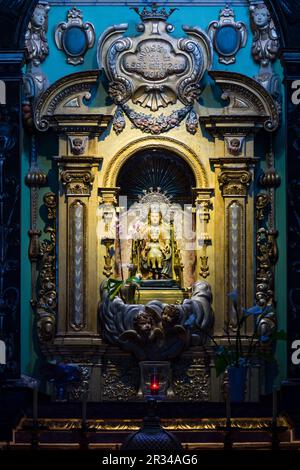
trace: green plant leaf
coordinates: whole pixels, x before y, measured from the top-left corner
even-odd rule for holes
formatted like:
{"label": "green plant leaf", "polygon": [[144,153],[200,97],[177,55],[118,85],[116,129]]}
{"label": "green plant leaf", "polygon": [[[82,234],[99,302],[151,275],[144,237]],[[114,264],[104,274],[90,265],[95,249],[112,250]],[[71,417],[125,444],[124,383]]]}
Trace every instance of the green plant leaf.
{"label": "green plant leaf", "polygon": [[113,300],[116,296],[120,290],[123,284],[123,282],[120,283],[120,284],[116,286],[114,290],[111,292],[109,296],[110,300]]}
{"label": "green plant leaf", "polygon": [[129,277],[126,281],[126,283],[132,282],[135,283],[140,284],[142,280],[141,278],[136,276],[131,276],[133,277]]}
{"label": "green plant leaf", "polygon": [[220,356],[216,356],[214,360],[215,364],[216,372],[216,376],[218,377],[225,372],[225,371],[229,364],[228,363],[224,355],[218,355]]}

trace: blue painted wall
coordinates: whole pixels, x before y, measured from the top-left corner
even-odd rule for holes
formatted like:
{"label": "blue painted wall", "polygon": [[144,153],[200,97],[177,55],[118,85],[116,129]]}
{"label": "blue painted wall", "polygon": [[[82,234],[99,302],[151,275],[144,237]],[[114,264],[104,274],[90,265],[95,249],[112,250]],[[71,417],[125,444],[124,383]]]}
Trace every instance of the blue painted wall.
{"label": "blue painted wall", "polygon": [[[135,28],[139,22],[139,18],[135,12],[128,7],[114,6],[86,6],[80,7],[84,15],[84,21],[89,21],[94,25],[96,32],[96,42],[93,48],[88,51],[85,56],[84,64],[77,66],[67,65],[65,54],[57,49],[54,40],[54,34],[57,24],[67,20],[67,13],[70,7],[64,6],[52,6],[49,15],[49,23],[47,35],[50,49],[50,54],[43,64],[43,71],[47,74],[50,84],[68,74],[90,69],[97,69],[96,55],[98,39],[104,30],[113,24],[128,23],[128,35],[137,35]],[[22,189],[22,249],[23,257],[22,280],[22,372],[31,373],[37,360],[32,343],[32,313],[30,307],[30,266],[27,255],[28,251],[29,205],[29,189],[24,185]],[[276,201],[277,225],[280,232],[278,242],[280,254],[276,272],[276,285],[280,287],[277,294],[279,321],[280,327],[285,328],[286,318],[285,306],[286,302],[285,274],[286,268],[286,233],[285,210],[286,199],[285,190],[285,155],[283,127],[277,133],[275,145],[276,151],[276,167],[282,178],[282,184],[277,193]],[[228,70],[245,74],[253,78],[258,72],[258,66],[254,62],[251,56],[252,32],[251,34],[248,8],[244,6],[234,7],[236,20],[245,22],[249,33],[246,47],[240,50],[235,64],[228,66],[219,63],[217,54],[215,52],[213,70]],[[211,21],[218,19],[220,8],[205,6],[182,7],[172,15],[169,21],[175,26],[174,37],[183,37],[181,25],[197,26],[205,30]],[[51,168],[51,162],[50,155],[55,153],[55,149],[47,150],[39,160],[39,164],[47,174]],[[22,165],[23,181],[28,168],[28,145],[25,137],[25,146]],[[285,376],[285,346],[280,346],[278,355],[280,363],[282,376]],[[212,96],[208,88],[202,97],[203,101],[207,106],[220,105],[220,103],[213,103]],[[276,70],[279,75],[283,76],[280,64],[277,60]],[[46,188],[40,192],[40,205],[44,193],[50,189]],[[40,229],[44,230],[44,223],[40,222]],[[263,150],[258,153],[261,155]]]}

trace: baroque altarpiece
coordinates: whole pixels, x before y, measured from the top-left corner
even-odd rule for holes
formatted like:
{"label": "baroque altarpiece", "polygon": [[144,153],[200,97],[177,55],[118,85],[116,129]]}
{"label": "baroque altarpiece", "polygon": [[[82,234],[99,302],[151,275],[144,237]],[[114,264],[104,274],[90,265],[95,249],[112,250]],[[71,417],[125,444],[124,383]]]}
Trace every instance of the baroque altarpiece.
{"label": "baroque altarpiece", "polygon": [[[49,86],[42,66],[49,52],[47,40],[48,3],[39,2],[26,37],[27,64],[24,83],[25,95],[24,115],[31,155],[30,167],[26,177],[31,199],[29,258],[31,263],[32,301],[40,354],[49,361],[75,363],[81,367],[83,380],[70,391],[70,398],[76,399],[82,389],[88,390],[89,401],[140,400],[139,360],[170,360],[171,369],[168,399],[179,401],[223,401],[224,380],[216,375],[212,337],[221,344],[225,339],[224,328],[235,334],[239,312],[255,303],[271,310],[263,326],[266,330],[276,326],[276,306],[274,294],[274,272],[278,255],[276,241],[275,192],[281,180],[275,169],[273,142],[281,120],[280,78],[273,70],[279,46],[274,24],[263,2],[252,2],[249,19],[251,28],[236,20],[230,6],[221,10],[218,21],[212,21],[206,31],[196,26],[182,26],[181,33],[171,22],[181,12],[158,7],[136,9],[135,33],[126,23],[106,27],[99,37],[94,68],[66,74]],[[85,53],[96,44],[93,24],[84,22],[81,12],[73,7],[66,22],[56,26],[55,43],[73,67],[83,63]],[[249,38],[252,33],[252,58],[259,65],[256,77],[230,70]],[[256,401],[265,388],[265,368],[259,361],[252,366],[246,400]],[[67,34],[73,28],[85,33],[84,47],[73,47]],[[236,40],[229,51],[222,42],[223,27],[229,28]],[[246,345],[254,327],[249,322],[240,340]],[[123,281],[117,296],[109,295],[108,286]],[[238,292],[238,309],[233,309],[230,292]],[[39,166],[44,157],[50,168],[48,176]],[[38,225],[40,215],[45,223],[43,235]]]}

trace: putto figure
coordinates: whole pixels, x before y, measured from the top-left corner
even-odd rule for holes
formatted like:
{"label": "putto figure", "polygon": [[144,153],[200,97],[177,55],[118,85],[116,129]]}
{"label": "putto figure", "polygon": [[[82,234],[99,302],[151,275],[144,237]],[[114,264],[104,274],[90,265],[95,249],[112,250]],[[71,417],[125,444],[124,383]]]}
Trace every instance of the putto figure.
{"label": "putto figure", "polygon": [[44,61],[49,54],[49,48],[46,35],[48,28],[48,13],[50,9],[48,2],[42,1],[37,4],[27,30],[25,37],[25,58],[27,65],[24,81],[24,92],[27,99],[33,98],[36,99],[48,86],[48,82],[47,78],[40,68],[40,64]]}
{"label": "putto figure", "polygon": [[99,306],[99,313],[103,338],[108,343],[119,346],[123,350],[132,352],[138,360],[171,360],[176,358],[185,350],[193,346],[201,346],[205,344],[213,324],[212,296],[210,285],[203,280],[193,285],[191,298],[184,300],[181,305],[166,304],[158,300],[153,300],[144,305],[128,305],[118,296],[111,300],[105,287],[105,282],[101,286],[100,290],[101,300]]}

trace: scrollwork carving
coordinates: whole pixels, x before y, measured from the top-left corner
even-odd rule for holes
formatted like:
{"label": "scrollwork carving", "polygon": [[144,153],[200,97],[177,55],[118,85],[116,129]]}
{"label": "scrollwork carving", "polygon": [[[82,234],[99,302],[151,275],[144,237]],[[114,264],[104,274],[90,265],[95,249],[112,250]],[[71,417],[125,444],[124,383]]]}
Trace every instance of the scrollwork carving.
{"label": "scrollwork carving", "polygon": [[[47,131],[50,125],[57,127],[58,124],[55,118],[55,114],[62,114],[61,108],[64,109],[63,114],[68,114],[71,108],[81,115],[81,120],[87,120],[87,113],[89,119],[96,118],[100,125],[103,116],[92,116],[90,109],[86,106],[85,101],[91,99],[91,89],[96,83],[99,75],[99,71],[86,71],[68,75],[62,78],[49,87],[43,94],[37,102],[34,109],[34,119],[37,129],[41,131]],[[85,127],[90,131],[90,124],[77,126],[79,132],[84,131]],[[61,131],[64,131],[73,126],[66,126],[60,125]]]}
{"label": "scrollwork carving", "polygon": [[43,343],[47,343],[53,339],[55,331],[55,314],[57,301],[56,286],[56,213],[55,211],[57,204],[56,194],[52,193],[46,193],[44,197],[44,203],[48,210],[48,218],[53,222],[45,227],[45,232],[49,234],[50,239],[46,239],[41,243],[40,250],[40,274],[38,296],[36,307],[37,317],[37,330],[39,339]]}
{"label": "scrollwork carving", "polygon": [[203,248],[203,253],[200,257],[201,264],[200,265],[200,276],[205,279],[210,275],[210,272],[208,262],[208,256],[206,256],[206,245],[204,245]]}
{"label": "scrollwork carving", "polygon": [[141,35],[134,37],[122,37],[129,25],[123,24],[108,28],[101,36],[98,48],[98,61],[99,67],[104,69],[109,81],[109,93],[117,105],[124,105],[130,98],[133,103],[156,112],[161,107],[166,107],[170,104],[175,104],[178,98],[185,105],[191,105],[199,98],[201,91],[200,82],[205,71],[210,67],[212,59],[212,48],[208,36],[198,28],[182,27],[188,37],[177,40],[169,34],[174,29],[172,25],[166,23],[167,18],[175,9],[171,9],[168,14],[165,9],[160,10],[154,6],[151,10],[144,9],[140,11],[135,9],[143,23],[136,28]]}
{"label": "scrollwork carving", "polygon": [[245,170],[225,170],[220,173],[218,178],[220,187],[223,197],[228,196],[243,196],[243,197],[247,196],[247,192],[250,185],[252,181],[252,176],[250,172]]}
{"label": "scrollwork carving", "polygon": [[269,132],[275,131],[279,124],[280,117],[278,107],[274,100],[261,84],[253,79],[241,74],[224,71],[211,71],[209,73],[216,82],[223,90],[222,99],[229,99],[229,104],[224,111],[226,118],[230,123],[230,118],[234,116],[241,118],[241,117],[251,119],[255,117],[255,121],[263,123],[265,130]]}
{"label": "scrollwork carving", "polygon": [[66,194],[69,196],[75,195],[88,196],[90,195],[92,186],[94,180],[94,176],[91,171],[87,170],[81,170],[83,171],[75,170],[65,170],[61,172],[61,180],[63,185],[66,189]]}
{"label": "scrollwork carving", "polygon": [[191,361],[184,359],[179,360],[180,363],[174,364],[173,371],[172,392],[174,393],[174,397],[186,401],[208,401],[210,396],[210,377],[209,370],[202,359],[195,358]]}
{"label": "scrollwork carving", "polygon": [[103,273],[108,279],[113,273],[113,259],[115,252],[114,245],[115,247],[115,240],[111,239],[106,239],[102,240],[102,243],[105,247],[106,253],[104,256],[104,262]]}
{"label": "scrollwork carving", "polygon": [[71,399],[78,401],[82,401],[83,399],[88,397],[89,392],[90,388],[91,366],[82,365],[78,365],[81,375],[81,379],[79,383],[79,384],[74,383],[70,389],[70,393]]}
{"label": "scrollwork carving", "polygon": [[278,250],[276,241],[278,234],[277,230],[266,227],[267,213],[268,208],[270,208],[270,195],[261,192],[256,199],[256,215],[257,223],[256,246],[256,301],[259,306],[264,307],[269,304],[274,306],[274,268],[278,258]]}
{"label": "scrollwork carving", "polygon": [[212,192],[211,190],[200,189],[194,188],[195,198],[195,203],[199,219],[201,226],[201,231],[199,239],[199,243],[201,246],[201,253],[199,257],[200,261],[200,269],[199,273],[202,278],[206,279],[210,275],[209,260],[207,253],[207,248],[211,243],[211,238],[208,232],[207,226],[210,220],[210,212],[212,208],[211,198]]}
{"label": "scrollwork carving", "polygon": [[264,220],[265,216],[265,211],[266,207],[270,204],[270,198],[268,194],[266,193],[261,193],[257,195],[256,202],[256,217],[258,221],[260,221]]}
{"label": "scrollwork carving", "polygon": [[104,367],[104,371],[102,375],[103,395],[103,399],[107,401],[112,401],[129,400],[135,398],[138,392],[139,378],[139,372],[138,367],[132,367],[132,361],[122,357],[122,364],[119,360],[109,359]]}

